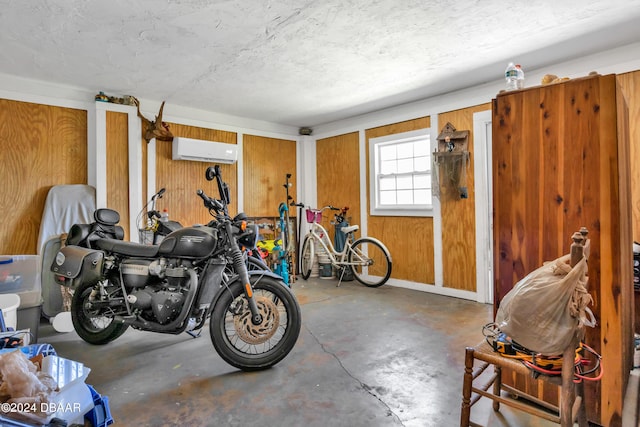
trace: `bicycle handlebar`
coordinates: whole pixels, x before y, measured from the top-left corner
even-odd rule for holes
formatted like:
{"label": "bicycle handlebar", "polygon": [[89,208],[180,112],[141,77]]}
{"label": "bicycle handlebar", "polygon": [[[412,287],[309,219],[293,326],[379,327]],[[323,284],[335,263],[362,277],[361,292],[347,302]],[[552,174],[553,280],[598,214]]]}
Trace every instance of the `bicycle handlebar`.
{"label": "bicycle handlebar", "polygon": [[[315,210],[324,211],[325,209],[336,210],[342,210],[339,208],[335,207],[331,205],[327,205],[319,209],[317,209]],[[309,208],[311,209],[310,206]]]}

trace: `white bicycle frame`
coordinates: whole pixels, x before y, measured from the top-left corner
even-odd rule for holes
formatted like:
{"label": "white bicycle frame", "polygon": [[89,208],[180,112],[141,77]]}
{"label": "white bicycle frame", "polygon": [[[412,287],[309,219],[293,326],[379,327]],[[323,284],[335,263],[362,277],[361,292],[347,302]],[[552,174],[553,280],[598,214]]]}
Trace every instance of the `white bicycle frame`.
{"label": "white bicycle frame", "polygon": [[[333,267],[343,267],[351,265],[363,267],[363,272],[366,276],[368,272],[369,259],[366,253],[362,254],[353,249],[352,243],[355,241],[353,234],[358,228],[348,232],[344,247],[339,253],[333,245],[326,229],[319,223],[315,221],[311,223],[311,229],[308,234],[321,245],[329,257]],[[377,239],[372,237],[367,237],[369,240],[374,241],[380,245],[390,259],[390,255],[385,245]],[[351,264],[348,260],[349,251],[353,253]],[[312,252],[315,252],[315,248],[311,247]]]}
{"label": "white bicycle frame", "polygon": [[[347,254],[351,247],[351,241],[353,238],[352,232],[348,235],[343,248],[341,252],[338,252],[333,245],[326,229],[320,224],[316,222],[312,222],[311,229],[308,234],[314,238],[312,239],[320,244],[329,257],[333,266],[344,266],[348,265],[347,260]],[[315,248],[311,249],[315,252]]]}

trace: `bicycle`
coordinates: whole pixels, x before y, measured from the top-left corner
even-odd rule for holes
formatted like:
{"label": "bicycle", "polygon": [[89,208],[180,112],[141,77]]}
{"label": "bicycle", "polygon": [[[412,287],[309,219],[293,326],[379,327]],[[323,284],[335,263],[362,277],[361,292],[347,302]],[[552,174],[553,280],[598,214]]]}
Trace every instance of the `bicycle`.
{"label": "bicycle", "polygon": [[[383,243],[374,237],[361,237],[355,241],[354,234],[359,228],[358,224],[340,228],[346,235],[345,244],[341,251],[337,251],[331,241],[328,232],[320,223],[323,211],[327,209],[340,211],[341,209],[329,205],[319,209],[306,208],[306,221],[311,224],[311,229],[307,234],[303,242],[300,263],[300,272],[305,281],[310,277],[315,255],[315,249],[314,244],[321,246],[327,254],[332,266],[342,272],[340,277],[339,286],[347,266],[357,281],[368,287],[379,287],[388,281],[392,270],[392,259],[389,251]],[[295,205],[304,208],[304,204]]]}

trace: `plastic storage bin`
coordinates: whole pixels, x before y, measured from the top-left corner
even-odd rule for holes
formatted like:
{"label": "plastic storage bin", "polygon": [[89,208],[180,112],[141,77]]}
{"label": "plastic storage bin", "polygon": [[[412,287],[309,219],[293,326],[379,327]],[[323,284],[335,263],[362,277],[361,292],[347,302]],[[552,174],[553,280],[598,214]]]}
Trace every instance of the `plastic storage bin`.
{"label": "plastic storage bin", "polygon": [[16,294],[0,294],[0,308],[2,311],[4,331],[8,330],[10,328],[16,331],[17,323],[17,311],[20,304],[20,296]]}
{"label": "plastic storage bin", "polygon": [[20,298],[20,305],[17,312],[17,322],[16,329],[30,329],[32,337],[31,342],[37,342],[42,303],[41,280],[41,257],[37,255],[0,255],[0,293],[5,294],[9,293],[18,294]]}
{"label": "plastic storage bin", "polygon": [[92,427],[105,427],[114,423],[114,421],[111,415],[107,396],[101,396],[91,385],[87,385],[93,398],[94,408],[84,415],[85,420],[89,421]]}

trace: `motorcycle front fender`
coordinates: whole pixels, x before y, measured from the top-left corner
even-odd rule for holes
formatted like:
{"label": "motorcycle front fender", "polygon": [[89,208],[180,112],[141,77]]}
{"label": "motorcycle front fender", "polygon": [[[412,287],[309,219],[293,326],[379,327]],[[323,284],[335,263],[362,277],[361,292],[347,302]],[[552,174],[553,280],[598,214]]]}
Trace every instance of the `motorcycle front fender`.
{"label": "motorcycle front fender", "polygon": [[51,266],[51,270],[54,274],[57,283],[74,289],[82,283],[97,283],[101,276],[104,257],[104,252],[97,250],[85,248],[78,246],[64,246],[57,254]]}
{"label": "motorcycle front fender", "polygon": [[[250,270],[248,271],[250,283],[252,286],[257,283],[258,283],[261,278],[266,276],[277,280],[283,284],[286,287],[281,276],[278,275],[269,270],[260,271],[256,270]],[[221,290],[215,296],[210,307],[214,307],[219,299],[223,293],[225,287],[223,286]],[[226,286],[230,286],[237,282],[242,285],[240,277],[236,275],[228,282]]]}

